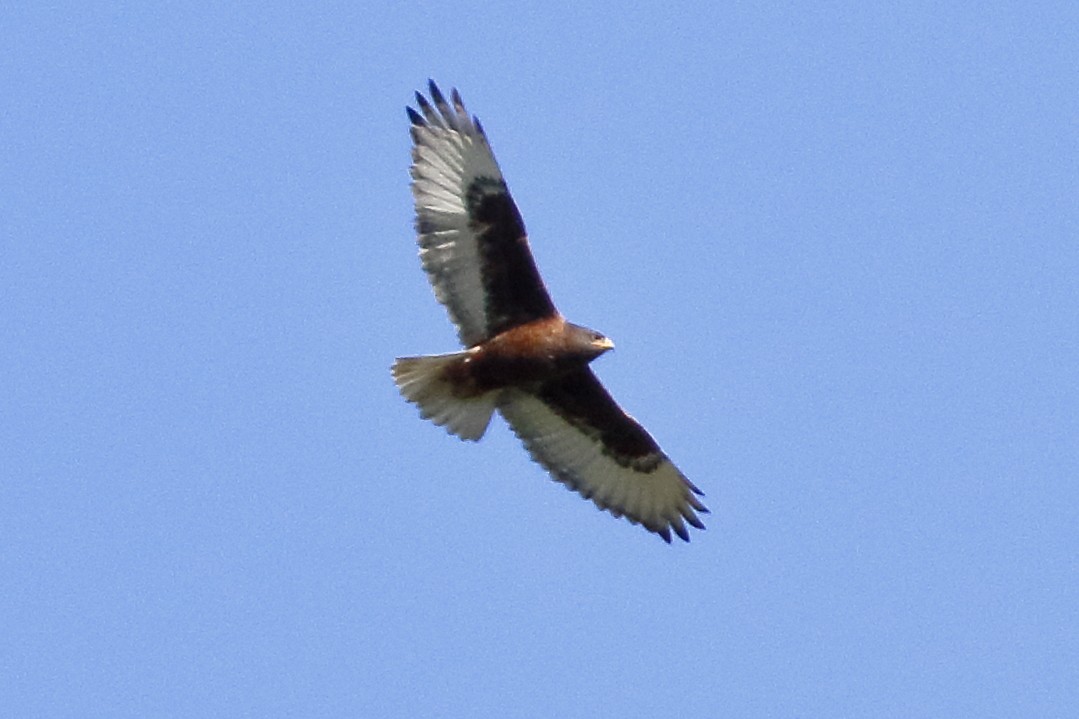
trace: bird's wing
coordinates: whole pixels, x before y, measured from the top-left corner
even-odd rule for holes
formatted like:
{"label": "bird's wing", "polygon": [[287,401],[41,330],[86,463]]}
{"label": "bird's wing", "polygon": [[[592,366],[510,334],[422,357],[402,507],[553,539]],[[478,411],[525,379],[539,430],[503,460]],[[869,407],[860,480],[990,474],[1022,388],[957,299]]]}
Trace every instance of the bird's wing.
{"label": "bird's wing", "polygon": [[672,531],[684,540],[690,540],[685,523],[704,529],[696,513],[708,511],[696,497],[703,495],[675,466],[646,431],[617,405],[590,369],[585,368],[542,385],[535,393],[517,389],[506,390],[498,408],[536,461],[545,467],[555,478],[616,517],[623,516],[670,541]]}
{"label": "bird's wing", "polygon": [[456,89],[451,94],[452,108],[434,83],[429,84],[431,103],[421,93],[415,93],[419,111],[408,108],[413,143],[411,172],[420,255],[438,300],[445,305],[464,346],[473,346],[505,330],[533,320],[557,314],[533,260],[521,216],[509,192],[479,120],[469,116]]}

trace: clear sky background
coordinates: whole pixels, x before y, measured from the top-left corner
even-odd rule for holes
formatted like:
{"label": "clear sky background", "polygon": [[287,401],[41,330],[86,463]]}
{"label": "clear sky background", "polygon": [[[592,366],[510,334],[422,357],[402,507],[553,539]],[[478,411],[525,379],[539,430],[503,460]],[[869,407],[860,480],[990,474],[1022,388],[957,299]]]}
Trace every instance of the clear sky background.
{"label": "clear sky background", "polygon": [[[368,716],[1068,717],[1079,711],[1079,8],[1061,3],[661,3],[252,3],[22,3],[0,17],[0,714],[15,717]],[[565,491],[532,462],[499,418],[481,444],[457,442],[399,399],[387,369],[395,356],[456,350],[455,334],[419,267],[412,228],[406,105],[428,77],[457,88],[483,122],[529,228],[538,264],[561,311],[618,343],[595,370],[708,497],[708,530],[671,546]]]}

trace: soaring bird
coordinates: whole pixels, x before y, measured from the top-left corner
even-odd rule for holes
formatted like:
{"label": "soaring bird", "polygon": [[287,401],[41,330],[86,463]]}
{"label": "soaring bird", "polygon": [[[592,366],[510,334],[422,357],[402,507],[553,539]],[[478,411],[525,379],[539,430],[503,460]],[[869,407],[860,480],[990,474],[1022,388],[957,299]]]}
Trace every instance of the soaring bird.
{"label": "soaring bird", "polygon": [[465,350],[447,354],[397,358],[391,371],[402,396],[419,407],[421,415],[464,440],[480,440],[497,409],[533,457],[554,478],[617,517],[623,517],[671,542],[671,532],[689,542],[686,524],[704,529],[697,513],[709,512],[700,501],[701,491],[680,472],[645,429],[618,406],[588,365],[615,345],[599,332],[568,322],[555,307],[533,260],[523,222],[478,118],[470,116],[455,88],[448,102],[434,82],[429,82],[430,101],[417,91],[417,109],[406,107],[413,144],[411,172],[420,258],[438,299],[446,308]]}

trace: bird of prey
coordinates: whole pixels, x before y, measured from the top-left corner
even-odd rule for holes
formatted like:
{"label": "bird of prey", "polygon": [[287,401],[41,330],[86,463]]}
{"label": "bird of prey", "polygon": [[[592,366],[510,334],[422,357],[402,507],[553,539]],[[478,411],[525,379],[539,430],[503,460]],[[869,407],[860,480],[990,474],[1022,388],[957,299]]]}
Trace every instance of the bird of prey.
{"label": "bird of prey", "polygon": [[687,524],[704,529],[697,513],[708,512],[698,498],[703,493],[682,474],[640,424],[620,408],[589,367],[589,363],[614,346],[610,339],[595,331],[568,322],[555,307],[534,263],[522,219],[478,119],[468,114],[456,89],[448,101],[433,81],[429,82],[430,101],[417,91],[417,110],[407,107],[413,144],[411,172],[420,258],[438,300],[445,306],[465,350],[447,354],[398,358],[391,369],[401,395],[419,407],[421,415],[460,438],[475,441],[483,436],[495,409],[499,411],[536,461],[556,479],[616,517],[623,517],[671,542],[671,532],[688,542]]}

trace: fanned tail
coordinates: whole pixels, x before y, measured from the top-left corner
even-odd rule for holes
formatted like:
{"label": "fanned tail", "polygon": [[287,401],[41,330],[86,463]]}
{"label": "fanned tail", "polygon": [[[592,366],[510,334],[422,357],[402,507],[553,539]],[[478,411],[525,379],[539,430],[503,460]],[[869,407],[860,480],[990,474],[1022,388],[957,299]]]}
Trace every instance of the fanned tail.
{"label": "fanned tail", "polygon": [[393,364],[392,371],[397,388],[405,398],[419,407],[422,416],[465,440],[478,441],[486,431],[496,406],[499,394],[497,390],[474,396],[463,395],[460,388],[447,370],[461,362],[469,355],[468,351],[449,354],[399,358]]}

